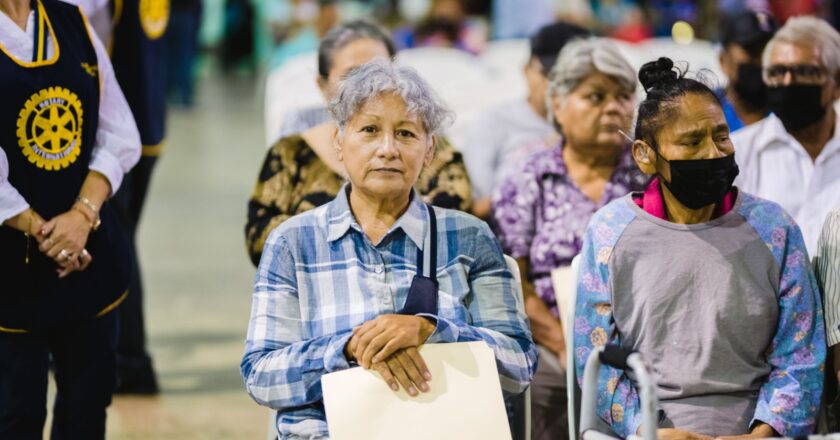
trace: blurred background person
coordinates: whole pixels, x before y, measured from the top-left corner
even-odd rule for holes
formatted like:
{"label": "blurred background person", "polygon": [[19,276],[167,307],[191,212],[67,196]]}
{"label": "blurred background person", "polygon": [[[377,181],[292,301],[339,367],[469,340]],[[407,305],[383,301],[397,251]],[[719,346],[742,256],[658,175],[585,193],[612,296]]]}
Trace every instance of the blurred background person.
{"label": "blurred background person", "polygon": [[286,60],[297,55],[317,50],[320,41],[330,29],[339,23],[340,17],[339,2],[335,0],[279,0],[267,4],[268,11],[266,16],[274,45],[268,63],[268,68],[272,69],[282,65]]}
{"label": "blurred background person", "polygon": [[105,439],[106,412],[115,386],[117,333],[119,328],[118,308],[128,294],[130,258],[127,238],[116,220],[112,203],[108,202],[140,155],[140,140],[130,109],[116,80],[107,51],[87,23],[81,9],[57,0],[0,0],[0,119],[0,278],[3,284],[0,300],[0,439],[36,439],[44,436],[50,363],[52,359],[57,390],[52,416],[51,438]]}
{"label": "blurred background person", "polygon": [[530,38],[530,56],[523,70],[528,85],[528,96],[487,110],[479,115],[466,130],[464,142],[461,148],[473,188],[473,214],[484,219],[490,217],[491,198],[498,185],[513,171],[518,171],[523,162],[529,155],[556,144],[557,133],[548,120],[545,96],[548,72],[554,64],[560,51],[567,42],[575,38],[588,35],[588,31],[576,25],[559,22],[542,28]]}
{"label": "blurred background person", "polygon": [[745,191],[778,203],[793,216],[802,231],[810,255],[816,255],[816,243],[828,212],[840,203],[840,138],[837,128],[838,118],[834,105],[840,94],[840,34],[824,20],[813,17],[797,17],[789,20],[768,43],[763,54],[764,81],[767,85],[769,116],[733,134],[732,139],[738,153],[738,163],[741,168],[738,185]]}
{"label": "blurred background person", "polygon": [[399,48],[432,47],[447,47],[459,49],[474,54],[480,53],[484,48],[489,37],[486,21],[478,16],[473,9],[478,8],[484,13],[487,5],[482,5],[478,2],[471,2],[467,0],[432,0],[427,16],[422,20],[415,24],[399,28],[394,31],[394,38]]}
{"label": "blurred background person", "polygon": [[570,265],[573,257],[579,253],[582,235],[592,214],[607,203],[643,186],[646,180],[634,163],[628,142],[621,131],[629,131],[633,117],[637,81],[634,69],[609,40],[597,38],[567,42],[549,74],[546,101],[551,111],[552,120],[561,135],[561,141],[555,148],[533,154],[517,172],[513,173],[501,185],[493,200],[493,215],[503,249],[519,262],[525,299],[525,307],[541,356],[532,387],[532,433],[534,439],[564,439],[568,437],[564,364],[566,348],[563,329],[550,274],[556,268]]}
{"label": "blurred background person", "polygon": [[115,9],[111,56],[117,80],[122,87],[139,131],[143,147],[140,160],[125,178],[113,201],[120,221],[130,237],[130,249],[134,257],[128,298],[120,309],[120,333],[117,362],[119,379],[117,393],[144,394],[156,394],[159,389],[151,358],[146,348],[146,337],[143,307],[143,279],[137,248],[137,232],[153,171],[163,148],[166,117],[166,75],[164,37],[169,23],[170,13],[169,1],[163,0],[122,0],[121,7]]}
{"label": "blurred background person", "polygon": [[728,81],[725,89],[718,92],[721,99],[725,115],[731,132],[735,132],[744,126],[759,121],[768,115],[767,102],[767,88],[762,75],[761,55],[767,43],[777,30],[775,20],[768,13],[747,10],[733,17],[724,19],[721,29],[721,50],[719,58],[721,68]]}
{"label": "blurred background person", "polygon": [[199,49],[199,28],[202,12],[202,0],[172,0],[171,5],[169,25],[164,37],[166,57],[166,89],[169,102],[187,108],[191,107],[194,103],[195,71]]}
{"label": "blurred background person", "polygon": [[[268,151],[249,202],[245,231],[247,248],[252,262],[257,265],[266,239],[271,231],[288,218],[327,203],[335,197],[343,183],[346,173],[332,146],[332,138],[336,129],[335,122],[331,118],[303,131],[280,139]],[[385,33],[374,24],[363,21],[356,21],[336,27],[329,32],[319,50],[319,85],[326,101],[332,102],[342,78],[354,68],[377,58],[390,60],[393,46]],[[462,157],[444,137],[437,139],[434,160],[421,172],[416,189],[426,202],[442,207],[467,211],[471,204],[471,188]]]}
{"label": "blurred background person", "polygon": [[330,120],[327,104],[342,76],[349,72],[351,68],[365,63],[378,56],[390,59],[396,54],[396,49],[393,41],[387,31],[375,23],[363,20],[354,20],[332,28],[323,38],[317,48],[318,56],[318,74],[315,79],[325,103],[312,107],[293,110],[284,118],[279,134],[279,139],[301,132]]}
{"label": "blurred background person", "polygon": [[818,243],[818,249],[815,258],[815,273],[818,285],[823,295],[825,307],[825,317],[826,339],[829,351],[826,361],[826,368],[827,374],[826,387],[823,401],[826,405],[826,423],[828,432],[837,432],[840,428],[840,394],[838,394],[838,383],[840,383],[840,206],[829,213],[824,224]]}
{"label": "blurred background person", "polygon": [[533,36],[537,31],[553,22],[556,11],[552,0],[492,0],[492,34],[495,39],[526,38]]}
{"label": "blurred background person", "polygon": [[253,69],[256,63],[255,24],[256,16],[252,2],[248,0],[225,0],[224,13],[224,37],[220,49],[220,61],[225,72],[230,72],[238,68]]}

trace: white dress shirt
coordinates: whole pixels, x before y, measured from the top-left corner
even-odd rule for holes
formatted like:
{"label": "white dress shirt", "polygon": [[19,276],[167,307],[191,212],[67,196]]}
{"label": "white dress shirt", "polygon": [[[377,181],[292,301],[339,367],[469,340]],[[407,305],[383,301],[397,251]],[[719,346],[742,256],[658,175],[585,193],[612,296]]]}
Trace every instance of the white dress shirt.
{"label": "white dress shirt", "polygon": [[[97,58],[101,85],[101,91],[99,110],[99,120],[89,168],[104,175],[110,183],[113,195],[120,186],[124,175],[139,161],[141,150],[141,140],[132,113],[116,80],[110,60],[106,50],[94,32],[90,32]],[[34,48],[34,13],[30,13],[25,32],[5,14],[0,11],[0,42],[8,53],[19,59],[31,61]],[[29,205],[8,180],[9,166],[4,150],[0,149],[0,223],[28,209]],[[54,53],[54,44],[51,33],[47,31],[47,59]]]}
{"label": "white dress shirt", "polygon": [[732,134],[732,139],[736,152],[736,160],[740,168],[740,174],[736,182],[739,188],[754,195],[779,203],[788,213],[792,215],[802,231],[809,254],[813,256],[817,251],[817,243],[824,221],[833,207],[840,205],[840,113],[837,120],[834,134],[814,162],[802,145],[785,130],[783,124],[775,115],[771,115]]}

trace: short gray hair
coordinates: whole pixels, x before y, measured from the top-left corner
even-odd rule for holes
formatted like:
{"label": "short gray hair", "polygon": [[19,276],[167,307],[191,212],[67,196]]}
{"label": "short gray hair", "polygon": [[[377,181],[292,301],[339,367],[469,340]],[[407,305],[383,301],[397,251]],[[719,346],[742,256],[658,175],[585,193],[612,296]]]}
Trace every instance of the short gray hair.
{"label": "short gray hair", "polygon": [[809,16],[792,17],[778,31],[767,44],[762,55],[762,63],[765,68],[769,67],[771,50],[775,43],[782,42],[797,44],[815,45],[819,47],[819,53],[823,67],[827,69],[833,78],[840,70],[840,33],[824,20]]}
{"label": "short gray hair", "polygon": [[421,119],[424,128],[429,136],[436,134],[453,120],[452,112],[440,102],[429,84],[413,68],[398,65],[382,59],[377,59],[352,69],[340,84],[337,92],[329,104],[329,109],[342,134],[348,122],[359,109],[370,100],[387,93],[392,93],[401,97],[405,104],[409,113],[416,115]]}
{"label": "short gray hair", "polygon": [[633,94],[637,87],[637,79],[635,70],[612,42],[604,38],[591,37],[583,39],[577,39],[565,44],[548,76],[548,87],[546,93],[546,102],[550,119],[554,121],[552,101],[555,96],[564,99],[579,86],[582,82],[593,74],[599,72],[611,77]]}
{"label": "short gray hair", "polygon": [[394,56],[396,52],[396,48],[394,43],[387,31],[377,24],[373,22],[365,20],[355,20],[349,22],[340,24],[330,30],[320,42],[318,50],[318,73],[323,79],[327,79],[333,64],[333,60],[336,52],[348,45],[359,40],[368,39],[381,42],[385,47],[390,57]]}

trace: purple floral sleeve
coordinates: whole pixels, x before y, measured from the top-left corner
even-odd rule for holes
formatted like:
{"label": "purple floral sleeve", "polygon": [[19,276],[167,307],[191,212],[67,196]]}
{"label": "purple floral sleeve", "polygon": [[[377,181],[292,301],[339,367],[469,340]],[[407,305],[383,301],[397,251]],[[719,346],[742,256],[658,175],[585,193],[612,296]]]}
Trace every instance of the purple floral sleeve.
{"label": "purple floral sleeve", "polygon": [[[582,386],[583,371],[586,361],[593,349],[608,344],[620,344],[620,339],[612,318],[611,289],[609,282],[608,262],[615,244],[626,227],[636,216],[622,198],[611,203],[595,214],[585,233],[582,250],[575,310],[574,335],[575,364],[578,383]],[[597,411],[599,416],[611,426],[615,433],[624,439],[637,432],[641,420],[641,409],[638,393],[623,371],[602,365],[597,398]]]}
{"label": "purple floral sleeve", "polygon": [[780,267],[779,320],[775,335],[768,350],[768,361],[772,369],[766,381],[761,387],[753,423],[760,421],[770,425],[780,434],[787,437],[807,436],[813,432],[823,387],[824,365],[826,345],[821,302],[816,281],[810,266],[802,235],[798,227],[785,211],[777,205],[743,194],[746,198],[740,211],[765,242],[775,257]]}
{"label": "purple floral sleeve", "polygon": [[531,244],[534,239],[536,223],[536,210],[539,205],[540,191],[539,183],[533,167],[525,166],[520,174],[511,174],[500,186],[494,196],[493,205],[493,214],[495,219],[498,237],[502,245],[504,252],[515,258],[525,258],[529,256]]}

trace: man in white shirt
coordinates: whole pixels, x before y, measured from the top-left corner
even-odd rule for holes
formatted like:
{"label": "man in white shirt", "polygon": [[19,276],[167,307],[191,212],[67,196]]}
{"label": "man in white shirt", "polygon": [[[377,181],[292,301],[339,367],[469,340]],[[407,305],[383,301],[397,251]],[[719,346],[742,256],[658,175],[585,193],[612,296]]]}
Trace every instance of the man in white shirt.
{"label": "man in white shirt", "polygon": [[547,75],[553,66],[561,49],[570,40],[588,35],[588,31],[575,25],[559,22],[541,28],[531,39],[531,55],[524,69],[529,91],[527,98],[504,103],[479,115],[467,130],[464,144],[461,149],[473,188],[474,195],[473,214],[483,218],[489,217],[493,191],[520,162],[531,153],[550,147],[557,138],[555,128],[548,122],[545,97],[547,85]]}
{"label": "man in white shirt", "polygon": [[741,190],[778,203],[792,215],[801,228],[810,256],[817,252],[817,241],[823,224],[830,209],[840,203],[840,136],[837,131],[838,117],[833,105],[840,95],[840,34],[825,21],[812,17],[797,17],[789,20],[776,34],[766,47],[762,59],[764,80],[768,87],[768,107],[773,114],[731,135],[741,173],[736,183]]}

